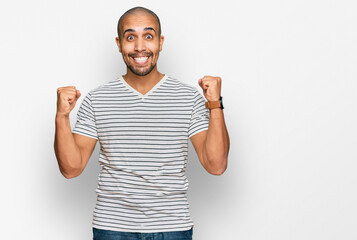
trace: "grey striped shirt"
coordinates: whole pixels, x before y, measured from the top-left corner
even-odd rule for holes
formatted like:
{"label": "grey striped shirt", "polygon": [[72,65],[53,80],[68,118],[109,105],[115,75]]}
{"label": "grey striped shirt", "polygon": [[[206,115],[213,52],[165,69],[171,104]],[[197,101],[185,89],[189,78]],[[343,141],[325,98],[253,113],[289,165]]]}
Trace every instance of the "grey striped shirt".
{"label": "grey striped shirt", "polygon": [[93,215],[92,226],[100,229],[129,232],[141,232],[145,233],[188,230],[194,225],[190,215],[187,194],[189,184],[185,173],[188,156],[188,139],[197,133],[208,129],[209,119],[209,110],[204,107],[205,99],[195,87],[165,75],[149,92],[144,95],[134,89],[121,77],[117,78],[90,91],[83,100],[77,114],[77,120],[72,132],[90,137],[99,140],[100,144],[99,162],[101,169],[98,177],[97,200]]}

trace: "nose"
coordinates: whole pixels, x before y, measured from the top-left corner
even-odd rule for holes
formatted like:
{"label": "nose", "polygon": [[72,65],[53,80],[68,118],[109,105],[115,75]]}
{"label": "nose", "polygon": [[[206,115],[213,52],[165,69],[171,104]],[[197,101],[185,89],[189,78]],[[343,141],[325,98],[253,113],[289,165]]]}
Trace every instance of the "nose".
{"label": "nose", "polygon": [[145,43],[144,39],[140,38],[137,38],[137,40],[135,44],[135,50],[139,52],[146,50]]}

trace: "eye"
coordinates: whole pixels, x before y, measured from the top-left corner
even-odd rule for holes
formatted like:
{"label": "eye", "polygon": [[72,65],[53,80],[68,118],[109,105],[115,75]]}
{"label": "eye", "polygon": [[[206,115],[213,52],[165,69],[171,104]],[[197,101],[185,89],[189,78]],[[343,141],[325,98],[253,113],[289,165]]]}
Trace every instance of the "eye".
{"label": "eye", "polygon": [[135,38],[131,35],[130,34],[127,38],[127,40],[133,40]]}
{"label": "eye", "polygon": [[152,39],[154,37],[150,34],[148,34],[147,36],[146,34],[146,39]]}

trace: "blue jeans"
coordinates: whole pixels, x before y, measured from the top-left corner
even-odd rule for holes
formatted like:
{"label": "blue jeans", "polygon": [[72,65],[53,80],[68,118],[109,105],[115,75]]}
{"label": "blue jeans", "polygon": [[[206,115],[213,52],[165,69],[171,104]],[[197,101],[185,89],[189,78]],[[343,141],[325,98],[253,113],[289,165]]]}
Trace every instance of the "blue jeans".
{"label": "blue jeans", "polygon": [[192,240],[193,231],[193,227],[189,230],[185,231],[159,232],[151,233],[145,233],[123,232],[107,230],[98,229],[93,227],[93,240]]}

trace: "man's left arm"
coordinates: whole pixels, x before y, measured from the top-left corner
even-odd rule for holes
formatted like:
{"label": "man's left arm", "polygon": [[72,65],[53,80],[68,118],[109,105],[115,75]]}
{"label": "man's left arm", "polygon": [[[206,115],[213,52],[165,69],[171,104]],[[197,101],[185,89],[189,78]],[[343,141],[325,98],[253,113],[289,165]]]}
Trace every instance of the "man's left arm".
{"label": "man's left arm", "polygon": [[[223,109],[219,108],[209,109],[209,123],[208,130],[198,133],[191,137],[190,139],[193,145],[201,163],[206,170],[208,172],[214,175],[219,175],[223,174],[227,167],[228,155],[230,146],[230,142],[224,119]],[[204,76],[198,83],[203,90],[203,93],[207,101],[218,101],[221,95],[221,77]]]}

